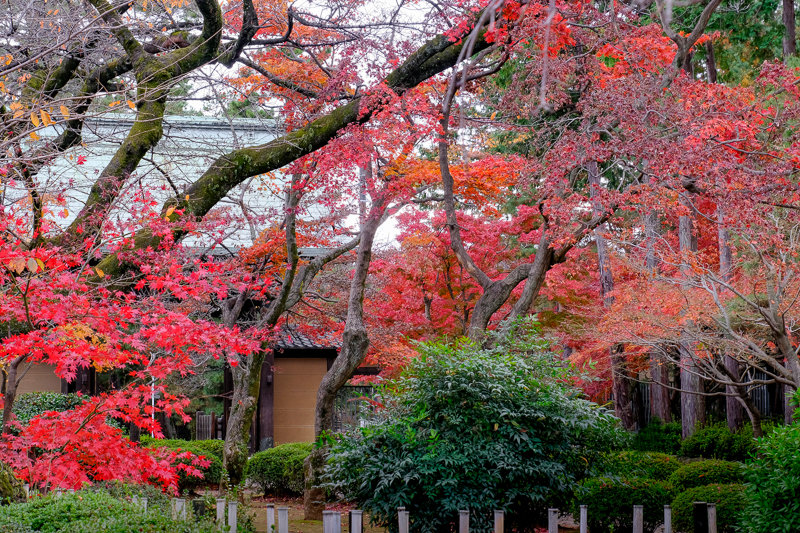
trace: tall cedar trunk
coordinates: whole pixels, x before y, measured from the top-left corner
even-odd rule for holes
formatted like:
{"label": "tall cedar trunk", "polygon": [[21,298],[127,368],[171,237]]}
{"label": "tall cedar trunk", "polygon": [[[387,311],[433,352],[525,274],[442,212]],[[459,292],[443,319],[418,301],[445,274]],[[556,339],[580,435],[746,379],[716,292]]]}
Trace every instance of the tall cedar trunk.
{"label": "tall cedar trunk", "polygon": [[[623,427],[629,430],[635,430],[637,426],[637,417],[632,399],[631,382],[629,378],[623,345],[618,344],[611,347],[609,352],[612,375],[612,391],[616,416],[622,421]],[[607,246],[604,235],[608,226],[604,223],[594,229],[594,237],[596,245],[601,289],[605,308],[609,308],[613,303],[614,299],[612,292],[614,287],[613,274],[609,261]],[[602,214],[602,209],[596,200],[601,188],[598,165],[596,161],[591,161],[586,164],[589,185],[594,215]]]}
{"label": "tall cedar trunk", "polygon": [[[661,350],[654,348],[649,352],[651,376],[650,395],[651,417],[666,422],[672,421],[669,391],[667,387],[669,380],[669,371],[667,359]],[[658,273],[660,262],[655,249],[656,242],[659,237],[660,220],[658,214],[654,211],[650,211],[645,216],[646,260],[646,268],[649,273],[654,276]]]}
{"label": "tall cedar trunk", "polygon": [[[366,356],[369,343],[363,312],[363,302],[375,234],[382,221],[385,208],[383,201],[379,200],[373,207],[369,215],[362,225],[353,279],[351,283],[342,346],[339,354],[323,378],[318,391],[315,410],[315,436],[319,437],[324,433],[333,429],[334,406],[337,394],[352,376]],[[322,447],[316,447],[305,461],[304,515],[306,520],[321,520],[324,507],[325,491],[321,484],[327,450]]]}
{"label": "tall cedar trunk", "polygon": [[[723,206],[718,204],[717,209],[719,263],[720,277],[727,282],[730,278],[732,263],[732,252],[729,237],[729,233],[725,224],[725,215]],[[742,389],[731,385],[726,385],[726,415],[728,426],[732,431],[738,430],[744,424],[744,409],[741,401],[735,396]],[[740,370],[737,360],[732,356],[724,354],[724,365],[728,375],[736,377],[735,381],[739,381]]]}
{"label": "tall cedar trunk", "polygon": [[783,46],[784,62],[788,61],[788,58],[796,54],[796,26],[794,6],[794,0],[783,0],[783,18],[782,16],[784,27]]}
{"label": "tall cedar trunk", "polygon": [[710,40],[705,43],[706,57],[707,74],[709,83],[717,83],[717,70],[714,51],[713,42]]}
{"label": "tall cedar trunk", "polygon": [[226,428],[223,457],[223,466],[228,473],[231,488],[237,485],[243,480],[243,471],[249,456],[249,444],[252,424],[258,403],[262,366],[266,353],[263,349],[254,354],[246,361],[241,361],[238,365],[230,367],[231,375],[233,383],[231,403]]}
{"label": "tall cedar trunk", "polygon": [[[699,375],[695,360],[695,355],[692,338],[685,330],[681,335],[679,343],[680,363],[681,411],[682,433],[684,438],[693,434],[704,421],[705,411],[705,405],[702,382]],[[694,236],[692,215],[679,216],[679,243],[682,256],[682,267],[685,287],[688,287],[692,273],[687,263],[689,255],[696,252],[696,240]],[[682,202],[687,209],[692,210],[690,201],[682,195]],[[691,327],[691,323],[686,325]]]}

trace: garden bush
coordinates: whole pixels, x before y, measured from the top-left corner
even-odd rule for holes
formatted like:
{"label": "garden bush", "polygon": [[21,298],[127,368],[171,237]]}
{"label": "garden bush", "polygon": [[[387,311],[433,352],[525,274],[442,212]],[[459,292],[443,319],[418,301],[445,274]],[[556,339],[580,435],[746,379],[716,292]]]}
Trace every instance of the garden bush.
{"label": "garden bush", "polygon": [[66,394],[46,391],[44,392],[31,392],[20,395],[15,401],[12,411],[16,416],[19,423],[24,426],[27,426],[31,419],[44,413],[50,411],[66,411],[78,406],[84,402],[84,398],[72,393]]}
{"label": "garden bush", "polygon": [[741,484],[744,480],[744,467],[742,463],[718,460],[701,460],[684,465],[678,469],[669,477],[669,481],[678,493],[688,489],[711,484]]}
{"label": "garden bush", "polygon": [[682,433],[680,422],[664,423],[658,420],[655,420],[635,434],[631,446],[633,450],[659,452],[674,455],[680,453]]}
{"label": "garden bush", "polygon": [[683,457],[700,457],[708,459],[718,459],[743,462],[754,452],[756,444],[752,431],[752,427],[748,425],[737,432],[731,432],[726,423],[719,423],[701,428],[682,442],[680,452]]}
{"label": "garden bush", "polygon": [[313,444],[300,442],[283,444],[254,454],[248,461],[245,472],[246,478],[259,486],[266,496],[269,492],[280,494],[302,494],[304,487],[304,462],[306,458],[312,451]]}
{"label": "garden bush", "polygon": [[722,533],[732,533],[736,531],[740,520],[740,515],[745,505],[745,487],[740,484],[713,484],[704,486],[695,487],[682,492],[672,501],[673,523],[674,529],[685,533],[694,533],[693,520],[693,502],[715,503],[717,515],[717,532]]}
{"label": "garden bush", "polygon": [[604,465],[610,475],[637,478],[649,478],[663,481],[668,479],[670,475],[681,467],[681,463],[674,457],[663,453],[625,450],[606,454]]}
{"label": "garden bush", "polygon": [[[141,440],[142,445],[151,448],[163,447],[174,451],[189,452],[203,457],[211,462],[210,466],[199,469],[203,474],[203,479],[188,475],[182,471],[179,472],[179,480],[178,484],[180,492],[189,491],[203,484],[215,484],[220,482],[223,469],[221,440],[189,441],[177,439],[154,439],[144,436]],[[188,464],[188,460],[180,458],[179,463]]]}
{"label": "garden bush", "polygon": [[506,337],[493,336],[490,349],[464,340],[457,344],[432,343],[420,346],[420,356],[412,361],[402,375],[382,392],[387,406],[373,424],[337,439],[332,445],[328,467],[332,487],[366,511],[380,526],[396,527],[396,507],[404,506],[414,510],[413,530],[425,525],[427,531],[449,531],[454,525],[460,509],[470,509],[470,523],[477,529],[490,529],[489,518],[493,509],[505,509],[510,525],[515,517],[536,518],[549,506],[565,508],[580,480],[593,474],[602,454],[620,443],[623,439],[615,418],[609,412],[581,398],[566,382],[570,369],[563,363],[554,361],[541,342],[520,332]]}
{"label": "garden bush", "polygon": [[26,502],[0,507],[0,531],[24,533],[34,532],[51,533],[129,533],[135,531],[145,531],[149,533],[217,533],[218,529],[215,523],[210,520],[196,520],[190,517],[187,521],[172,519],[169,505],[156,505],[148,502],[148,512],[143,512],[140,507],[126,500],[112,496],[107,490],[97,489],[64,494],[58,498],[52,495],[34,498]]}
{"label": "garden bush", "polygon": [[633,527],[633,505],[643,505],[645,531],[651,531],[663,522],[663,507],[672,501],[674,493],[670,485],[666,482],[644,478],[601,478],[586,479],[576,496],[576,504],[588,505],[588,524],[590,531],[612,531],[616,533],[630,533]]}
{"label": "garden bush", "polygon": [[796,422],[789,426],[775,428],[770,435],[759,440],[757,447],[757,453],[745,469],[745,479],[747,483],[747,505],[744,515],[745,530],[754,533],[787,533],[800,531],[800,423]]}

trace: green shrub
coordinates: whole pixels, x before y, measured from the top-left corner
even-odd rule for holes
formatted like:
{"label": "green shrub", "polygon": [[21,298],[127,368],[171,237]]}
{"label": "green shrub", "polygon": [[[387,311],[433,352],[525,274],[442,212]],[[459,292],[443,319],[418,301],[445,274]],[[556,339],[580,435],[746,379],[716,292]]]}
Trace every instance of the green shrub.
{"label": "green shrub", "polygon": [[304,461],[311,452],[313,443],[289,443],[256,453],[248,461],[245,473],[246,478],[256,484],[263,490],[266,496],[270,491],[279,494],[302,494],[304,487]]}
{"label": "green shrub", "polygon": [[635,434],[631,446],[634,450],[658,452],[675,455],[680,452],[682,430],[679,422],[665,423],[655,420]]}
{"label": "green shrub", "polygon": [[[203,479],[186,475],[183,471],[179,472],[178,486],[180,491],[192,490],[202,484],[216,484],[220,482],[223,468],[221,449],[222,440],[188,441],[177,439],[153,439],[148,437],[141,440],[143,446],[151,448],[163,447],[174,451],[189,452],[203,457],[211,462],[210,466],[198,469],[203,473]],[[182,459],[178,463],[188,464],[188,460]]]}
{"label": "green shrub", "polygon": [[592,478],[585,481],[576,496],[576,504],[588,505],[588,525],[590,531],[614,531],[614,533],[630,533],[633,527],[633,505],[643,505],[645,531],[651,531],[663,522],[663,507],[672,501],[674,492],[667,482],[644,478]]}
{"label": "green shrub", "polygon": [[745,479],[747,483],[747,506],[744,515],[745,530],[754,533],[787,533],[800,531],[800,423],[796,422],[792,425],[777,428],[767,437],[760,439],[757,446],[757,454],[747,466],[745,470]]}
{"label": "green shrub", "polygon": [[50,411],[64,411],[69,410],[80,405],[84,402],[84,398],[72,393],[66,394],[54,392],[29,392],[21,395],[16,399],[12,410],[20,424],[24,426],[28,425],[31,419],[44,413]]}
{"label": "green shrub", "polygon": [[126,500],[112,496],[109,492],[102,489],[96,489],[64,494],[60,497],[50,496],[34,498],[25,503],[21,503],[0,507],[0,531],[56,533],[130,533],[144,531],[151,533],[218,533],[218,527],[210,520],[196,520],[191,517],[186,521],[172,519],[169,504],[158,505],[148,501],[148,510],[144,513],[140,507]]}
{"label": "green shrub", "polygon": [[366,511],[380,526],[396,527],[396,507],[404,506],[413,510],[412,529],[419,530],[424,525],[428,531],[449,531],[456,521],[459,509],[470,508],[470,522],[477,530],[490,528],[489,518],[493,509],[503,509],[511,517],[537,518],[549,506],[564,508],[580,480],[591,475],[602,453],[619,444],[622,438],[615,419],[605,410],[579,397],[565,380],[572,370],[563,363],[554,361],[539,342],[524,334],[502,338],[495,336],[489,349],[466,341],[453,345],[434,343],[420,346],[420,357],[413,360],[400,378],[382,393],[387,405],[373,424],[338,438],[332,445],[328,467],[332,487]]}
{"label": "green shrub", "polygon": [[694,434],[683,441],[681,445],[681,455],[687,457],[701,457],[709,459],[718,459],[743,462],[754,452],[756,444],[751,426],[746,426],[736,433],[730,431],[725,423],[717,423],[697,430]]}
{"label": "green shrub", "polygon": [[670,475],[681,467],[681,463],[672,456],[662,453],[625,450],[624,451],[607,453],[604,466],[610,475],[635,478],[649,478],[663,481],[668,479]]}
{"label": "green shrub", "polygon": [[682,492],[688,489],[713,484],[739,484],[743,482],[744,467],[742,463],[718,460],[703,460],[686,464],[679,468],[669,477],[669,481],[674,487],[677,492]]}
{"label": "green shrub", "polygon": [[687,533],[694,533],[693,522],[693,502],[715,503],[717,515],[717,529],[719,533],[732,533],[737,530],[737,526],[740,520],[740,514],[745,505],[744,485],[738,484],[713,484],[705,486],[695,487],[682,492],[672,501],[673,523],[675,530]]}

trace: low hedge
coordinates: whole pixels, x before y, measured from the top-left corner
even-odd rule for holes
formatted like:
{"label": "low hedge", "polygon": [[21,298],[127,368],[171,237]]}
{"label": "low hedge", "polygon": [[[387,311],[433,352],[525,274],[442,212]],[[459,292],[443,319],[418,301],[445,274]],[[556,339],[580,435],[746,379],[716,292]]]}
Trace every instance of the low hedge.
{"label": "low hedge", "polygon": [[0,531],[19,533],[130,533],[134,531],[145,531],[149,533],[215,533],[219,531],[215,523],[209,519],[195,520],[190,515],[188,520],[172,520],[170,505],[154,505],[148,502],[148,510],[144,513],[140,507],[124,499],[114,497],[107,491],[101,489],[88,491],[84,490],[74,493],[66,493],[59,497],[53,495],[34,498],[26,502],[0,507]]}
{"label": "low hedge", "polygon": [[603,464],[609,475],[633,478],[647,478],[665,481],[677,470],[681,467],[681,463],[674,457],[663,453],[626,450],[619,452],[613,452],[606,454]]}
{"label": "low hedge", "polygon": [[245,473],[246,478],[260,487],[266,495],[271,492],[278,494],[302,494],[304,487],[304,462],[306,458],[312,451],[313,443],[289,443],[256,453],[248,461]]}
{"label": "low hedge", "polygon": [[693,520],[693,502],[716,503],[717,531],[721,533],[733,533],[738,530],[738,525],[741,519],[741,515],[746,503],[745,492],[745,486],[740,484],[713,484],[689,489],[680,493],[672,502],[673,524],[674,530],[686,533],[694,533]]}
{"label": "low hedge", "polygon": [[[209,440],[189,441],[177,439],[154,439],[144,436],[141,441],[143,446],[151,448],[162,447],[175,451],[190,452],[212,462],[208,467],[200,469],[203,474],[203,479],[192,476],[187,476],[184,472],[180,472],[178,486],[180,491],[192,490],[203,484],[216,484],[220,482],[223,470],[223,458],[222,449],[224,441],[220,440]],[[178,462],[187,463],[185,459]]]}
{"label": "low hedge", "polygon": [[717,459],[743,462],[754,453],[756,446],[756,441],[753,436],[752,426],[747,425],[737,432],[731,432],[726,423],[719,423],[701,428],[682,442],[680,454],[685,457],[700,457],[708,459]]}
{"label": "low hedge", "polygon": [[739,484],[744,482],[744,467],[742,463],[720,460],[702,460],[683,465],[669,477],[669,481],[677,492],[682,492],[688,489],[713,484]]}
{"label": "low hedge", "polygon": [[65,394],[56,392],[43,391],[41,392],[32,392],[21,394],[15,401],[12,411],[16,416],[19,423],[24,426],[28,425],[31,419],[44,413],[50,411],[67,411],[82,404],[85,400],[85,398],[72,393]]}
{"label": "low hedge", "polygon": [[577,494],[576,504],[588,505],[588,524],[590,531],[614,531],[614,533],[628,533],[632,531],[633,505],[643,505],[645,530],[652,530],[663,522],[663,509],[665,504],[673,500],[674,494],[670,485],[662,481],[644,478],[591,478],[583,482]]}

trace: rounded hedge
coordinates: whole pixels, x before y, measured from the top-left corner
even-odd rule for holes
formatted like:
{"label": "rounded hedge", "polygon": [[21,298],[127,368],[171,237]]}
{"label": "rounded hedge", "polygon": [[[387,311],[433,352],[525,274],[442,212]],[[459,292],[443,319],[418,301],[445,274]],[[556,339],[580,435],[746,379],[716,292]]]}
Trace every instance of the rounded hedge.
{"label": "rounded hedge", "polygon": [[31,419],[44,413],[50,411],[67,411],[82,404],[85,400],[85,398],[72,393],[64,393],[44,391],[40,392],[32,392],[21,394],[15,401],[12,411],[16,416],[19,423],[24,426],[28,425]]}
{"label": "rounded hedge", "polygon": [[674,456],[656,452],[647,452],[632,450],[619,451],[606,454],[605,467],[610,475],[633,478],[647,478],[665,481],[677,470],[681,468],[681,464]]}
{"label": "rounded hedge", "polygon": [[796,422],[792,425],[776,428],[768,437],[758,440],[757,454],[745,469],[745,479],[747,483],[747,505],[744,515],[745,530],[754,533],[786,533],[800,531],[800,423]]}
{"label": "rounded hedge", "polygon": [[631,533],[633,526],[633,505],[643,505],[644,525],[646,530],[651,531],[663,522],[664,506],[671,501],[674,495],[672,487],[666,482],[644,478],[606,478],[592,478],[584,481],[581,488],[576,495],[576,504],[588,505],[588,524],[590,531],[613,531],[617,533]]}
{"label": "rounded hedge", "polygon": [[674,487],[677,492],[682,492],[688,489],[713,484],[739,484],[744,482],[744,465],[737,462],[718,460],[702,460],[683,465],[669,477],[669,481]]}
{"label": "rounded hedge", "polygon": [[673,524],[675,530],[687,533],[694,533],[693,518],[693,502],[700,502],[712,503],[716,504],[717,528],[718,533],[733,533],[738,530],[738,525],[741,519],[741,513],[746,504],[745,491],[745,486],[740,484],[712,484],[689,489],[680,493],[672,502]]}
{"label": "rounded hedge", "polygon": [[278,494],[302,494],[304,487],[304,461],[311,452],[313,447],[312,443],[299,442],[283,444],[254,454],[248,461],[245,472],[246,479],[258,485],[266,495],[271,492]]}
{"label": "rounded hedge", "polygon": [[631,447],[633,450],[658,452],[675,455],[679,453],[681,449],[682,431],[680,422],[663,423],[659,420],[655,420],[635,434]]}
{"label": "rounded hedge", "polygon": [[746,426],[737,432],[731,432],[726,423],[719,423],[698,429],[695,433],[682,442],[680,452],[683,457],[700,457],[708,459],[717,459],[743,462],[755,452],[756,444],[751,426]]}

